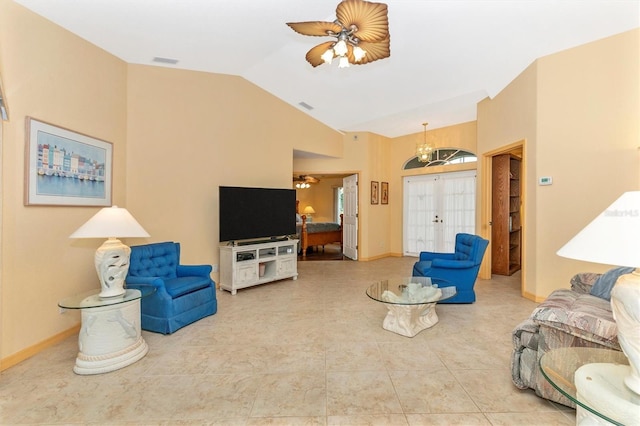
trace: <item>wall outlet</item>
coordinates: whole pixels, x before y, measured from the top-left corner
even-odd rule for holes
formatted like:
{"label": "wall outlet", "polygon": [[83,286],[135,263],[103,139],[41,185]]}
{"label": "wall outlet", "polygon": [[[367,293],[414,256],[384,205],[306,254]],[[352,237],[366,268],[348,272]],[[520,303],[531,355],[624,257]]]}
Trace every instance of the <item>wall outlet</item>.
{"label": "wall outlet", "polygon": [[212,267],[212,272],[218,272],[218,264],[213,264]]}

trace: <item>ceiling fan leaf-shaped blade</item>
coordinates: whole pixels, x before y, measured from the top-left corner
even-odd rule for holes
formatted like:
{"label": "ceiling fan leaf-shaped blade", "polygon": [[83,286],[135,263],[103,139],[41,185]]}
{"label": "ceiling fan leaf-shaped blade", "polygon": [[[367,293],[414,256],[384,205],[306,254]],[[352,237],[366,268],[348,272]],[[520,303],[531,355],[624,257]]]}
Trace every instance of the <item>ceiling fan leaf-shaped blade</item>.
{"label": "ceiling fan leaf-shaped blade", "polygon": [[356,63],[355,60],[352,56],[349,57],[349,61],[354,64],[366,64],[377,60],[386,58],[390,56],[390,37],[386,37],[385,39],[379,42],[371,43],[364,42],[360,42],[358,46],[366,51],[365,57]]}
{"label": "ceiling fan leaf-shaped blade", "polygon": [[310,22],[287,23],[288,26],[298,33],[303,35],[314,36],[326,36],[336,34],[341,31],[341,26],[333,22],[315,21],[308,21]]}
{"label": "ceiling fan leaf-shaped blade", "polygon": [[305,57],[308,62],[314,67],[324,64],[324,61],[321,57],[327,50],[331,48],[334,43],[333,41],[328,41],[330,42],[325,42],[314,47],[308,51]]}
{"label": "ceiling fan leaf-shaped blade", "polygon": [[386,4],[382,3],[377,3],[360,0],[345,0],[337,5],[336,14],[339,22],[343,24],[345,28],[349,29],[354,26],[358,29],[353,35],[361,40],[369,42],[381,41],[389,34],[388,23],[388,9]]}

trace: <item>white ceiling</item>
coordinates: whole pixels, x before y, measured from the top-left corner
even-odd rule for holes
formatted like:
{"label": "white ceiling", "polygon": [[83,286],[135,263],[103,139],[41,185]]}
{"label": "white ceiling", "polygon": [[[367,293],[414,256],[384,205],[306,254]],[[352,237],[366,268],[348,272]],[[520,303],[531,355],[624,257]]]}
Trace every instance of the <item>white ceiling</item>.
{"label": "white ceiling", "polygon": [[[476,120],[476,103],[487,96],[493,97],[537,58],[640,26],[640,0],[387,0],[391,41],[391,57],[368,64],[339,70],[336,63],[312,68],[303,58],[308,50],[328,38],[302,36],[287,27],[286,22],[335,20],[336,0],[14,0],[19,3],[129,63],[154,65],[241,76],[334,129],[342,131],[368,131],[389,137],[421,132],[423,122],[430,122],[429,129]],[[154,57],[178,59],[177,65],[164,65],[151,62]],[[300,106],[301,101],[315,108],[311,112]]]}

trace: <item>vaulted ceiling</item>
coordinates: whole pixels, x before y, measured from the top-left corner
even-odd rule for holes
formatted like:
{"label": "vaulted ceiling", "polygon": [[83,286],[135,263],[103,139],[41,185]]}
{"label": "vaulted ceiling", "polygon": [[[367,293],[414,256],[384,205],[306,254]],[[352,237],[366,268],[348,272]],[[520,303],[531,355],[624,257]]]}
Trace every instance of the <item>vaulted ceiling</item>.
{"label": "vaulted ceiling", "polygon": [[[305,61],[305,52],[326,39],[299,35],[286,26],[287,22],[334,20],[337,0],[15,0],[15,1],[129,63],[144,64],[241,76],[334,129],[341,131],[368,131],[391,137],[420,132],[424,121],[430,122],[429,129],[475,120],[477,102],[488,96],[492,98],[537,58],[640,26],[640,0],[387,0],[391,43],[391,57],[368,64],[339,69],[335,63],[314,68]],[[178,60],[176,64],[157,62],[154,58]]]}

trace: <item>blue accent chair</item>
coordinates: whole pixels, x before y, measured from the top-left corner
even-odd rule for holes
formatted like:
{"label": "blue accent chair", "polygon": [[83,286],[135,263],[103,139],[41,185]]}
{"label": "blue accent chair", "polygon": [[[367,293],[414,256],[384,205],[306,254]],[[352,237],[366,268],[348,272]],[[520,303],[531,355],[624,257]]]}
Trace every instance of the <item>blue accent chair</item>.
{"label": "blue accent chair", "polygon": [[474,288],[475,283],[484,254],[488,245],[488,241],[478,236],[464,233],[456,234],[455,253],[420,252],[419,261],[414,264],[413,276],[420,277],[430,277],[445,280],[457,288],[457,295],[451,298],[438,303],[473,303],[476,299]]}
{"label": "blue accent chair", "polygon": [[131,247],[129,271],[126,280],[126,288],[140,289],[144,286],[155,286],[155,292],[141,299],[141,329],[166,334],[171,334],[179,329],[204,317],[215,314],[217,310],[217,304],[215,284],[209,276],[213,268],[209,265],[180,265],[180,244],[173,242],[163,242]]}

